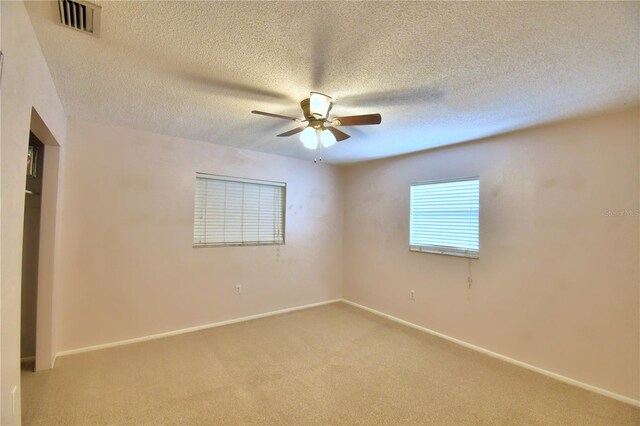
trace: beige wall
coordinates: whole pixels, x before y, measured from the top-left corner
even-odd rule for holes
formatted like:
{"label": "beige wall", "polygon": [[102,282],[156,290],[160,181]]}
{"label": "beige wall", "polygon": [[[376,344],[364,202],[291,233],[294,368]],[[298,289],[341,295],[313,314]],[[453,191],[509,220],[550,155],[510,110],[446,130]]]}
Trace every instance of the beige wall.
{"label": "beige wall", "polygon": [[[24,205],[24,165],[33,107],[62,148],[48,151],[46,173],[63,173],[66,180],[62,223],[58,209],[62,180],[51,179],[43,191],[54,211],[43,222],[50,231],[42,244],[62,256],[44,260],[47,275],[46,297],[55,299],[56,312],[39,302],[38,314],[55,315],[56,334],[38,333],[59,351],[131,338],[340,297],[348,299],[525,362],[636,399],[640,398],[639,217],[606,217],[606,211],[639,210],[640,169],[639,114],[637,110],[549,126],[414,155],[356,165],[343,172],[341,168],[79,121],[71,121],[67,145],[67,121],[22,2],[0,2],[0,41],[5,60],[1,93],[1,226],[0,302],[1,424],[19,423],[20,400],[13,414],[10,391],[19,384],[21,246]],[[191,249],[194,173],[198,171],[288,182],[286,246]],[[408,186],[412,181],[477,174],[481,176],[481,249],[478,261],[408,251]],[[243,295],[233,295],[234,284],[243,284]],[[408,290],[416,289],[417,301],[409,301]],[[467,289],[469,267],[474,285]],[[39,321],[38,330],[53,326]]]}
{"label": "beige wall", "polygon": [[[199,142],[69,119],[63,213],[61,285],[56,295],[58,337],[57,350],[63,351],[169,331],[337,298],[341,296],[343,207],[341,170],[337,167]],[[287,182],[286,246],[192,248],[195,172]],[[243,295],[234,295],[235,284],[243,285]]]}
{"label": "beige wall", "polygon": [[[636,399],[640,399],[640,363],[639,220],[637,213],[621,217],[607,217],[606,211],[640,210],[639,161],[639,110],[625,112],[532,129],[480,141],[409,156],[366,163],[350,167],[346,176],[344,297],[377,310],[547,370]],[[480,259],[474,260],[408,251],[409,186],[412,182],[472,175],[480,175]],[[409,289],[416,290],[416,301],[409,300]],[[467,280],[469,270],[474,283],[469,290]]]}
{"label": "beige wall", "polygon": [[[18,424],[20,417],[19,383],[20,373],[20,306],[22,235],[23,224],[26,157],[32,109],[36,109],[61,146],[66,138],[66,117],[52,81],[48,68],[40,49],[24,6],[21,2],[0,2],[1,13],[1,49],[5,55],[1,94],[2,101],[1,120],[2,124],[0,136],[1,148],[1,249],[0,276],[1,294],[1,332],[0,349],[1,373],[0,404],[2,424]],[[11,389],[18,387],[18,396],[14,413],[11,402]]]}
{"label": "beige wall", "polygon": [[[637,399],[640,355],[639,217],[608,217],[606,211],[640,210],[639,111],[634,110],[533,129],[425,153],[350,166],[345,172],[334,167],[70,119],[65,172],[61,281],[57,296],[58,351],[112,342],[345,296],[356,302],[558,374]],[[198,249],[191,248],[194,173],[198,171],[288,182],[287,245],[278,247],[241,247]],[[408,187],[410,182],[467,175],[481,176],[481,248],[479,260],[408,252]],[[245,293],[235,297],[233,285],[242,283]],[[409,301],[408,290],[416,289],[417,301]],[[470,270],[473,283],[470,290],[466,281]]]}

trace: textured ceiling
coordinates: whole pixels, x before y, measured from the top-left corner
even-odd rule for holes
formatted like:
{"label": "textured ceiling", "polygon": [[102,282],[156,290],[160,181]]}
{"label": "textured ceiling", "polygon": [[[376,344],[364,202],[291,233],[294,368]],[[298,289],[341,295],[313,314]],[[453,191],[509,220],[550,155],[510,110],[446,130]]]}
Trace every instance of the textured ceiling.
{"label": "textured ceiling", "polygon": [[254,109],[301,117],[298,103],[312,91],[321,91],[337,98],[333,111],[336,116],[380,112],[384,119],[380,126],[342,127],[353,137],[325,151],[325,160],[341,163],[400,154],[465,141],[546,122],[639,104],[640,92],[640,3],[514,2],[497,3],[227,2],[102,2],[102,23],[100,39],[59,26],[56,3],[30,2],[27,7],[66,112],[73,117],[300,158],[313,158],[313,152],[304,149],[297,137],[275,138],[276,134],[295,127],[296,123],[249,114]]}

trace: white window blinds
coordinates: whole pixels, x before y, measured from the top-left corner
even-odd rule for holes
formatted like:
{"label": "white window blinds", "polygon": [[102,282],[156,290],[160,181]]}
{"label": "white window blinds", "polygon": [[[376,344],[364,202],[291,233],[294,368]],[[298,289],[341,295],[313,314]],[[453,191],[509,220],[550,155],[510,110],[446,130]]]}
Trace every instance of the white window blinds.
{"label": "white window blinds", "polygon": [[197,173],[196,178],[194,236],[193,243],[195,247],[230,245],[284,244],[284,226],[285,184],[281,183],[232,178]]}
{"label": "white window blinds", "polygon": [[411,186],[410,201],[410,250],[419,251],[454,255],[477,258],[479,253],[479,177],[472,177],[425,183],[416,183]]}

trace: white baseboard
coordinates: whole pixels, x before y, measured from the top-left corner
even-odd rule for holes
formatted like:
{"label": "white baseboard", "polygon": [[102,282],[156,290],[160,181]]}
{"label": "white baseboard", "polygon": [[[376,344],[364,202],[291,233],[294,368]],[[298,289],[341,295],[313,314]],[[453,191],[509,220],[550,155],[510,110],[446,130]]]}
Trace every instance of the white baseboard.
{"label": "white baseboard", "polygon": [[74,349],[62,351],[55,354],[54,360],[52,365],[55,365],[55,361],[58,357],[120,346],[168,337],[222,326],[286,313],[325,305],[342,301],[342,299],[334,299],[325,301],[289,308],[228,320],[182,329],[124,340]]}
{"label": "white baseboard", "polygon": [[446,335],[430,329],[412,323],[376,310],[342,298],[343,302],[396,322],[447,340],[462,346],[484,354],[547,376],[565,383],[570,384],[595,393],[618,400],[625,403],[640,407],[640,400],[638,400],[622,395],[591,385],[570,378],[526,363],[492,351]]}
{"label": "white baseboard", "polygon": [[[281,314],[339,302],[343,302],[393,321],[447,340],[462,346],[509,363],[519,366],[546,376],[625,403],[640,407],[640,401],[632,398],[609,391],[526,363],[472,344],[384,313],[346,299],[333,299],[325,301],[299,306],[213,323],[151,335],[103,344],[69,350],[59,352],[54,355],[53,366],[57,357],[104,349],[146,341],[197,331]],[[36,359],[34,356],[20,360],[23,361]]]}

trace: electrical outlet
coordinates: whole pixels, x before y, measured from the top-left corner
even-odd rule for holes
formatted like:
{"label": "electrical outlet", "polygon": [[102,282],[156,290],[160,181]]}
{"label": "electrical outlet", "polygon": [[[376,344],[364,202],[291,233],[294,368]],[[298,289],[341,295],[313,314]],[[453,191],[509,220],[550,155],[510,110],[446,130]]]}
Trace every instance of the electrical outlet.
{"label": "electrical outlet", "polygon": [[235,293],[236,295],[240,295],[242,292],[242,286],[240,285],[236,285],[235,288]]}
{"label": "electrical outlet", "polygon": [[410,290],[410,295],[409,293],[410,299],[411,300],[415,301],[416,296],[415,295],[415,290]]}

